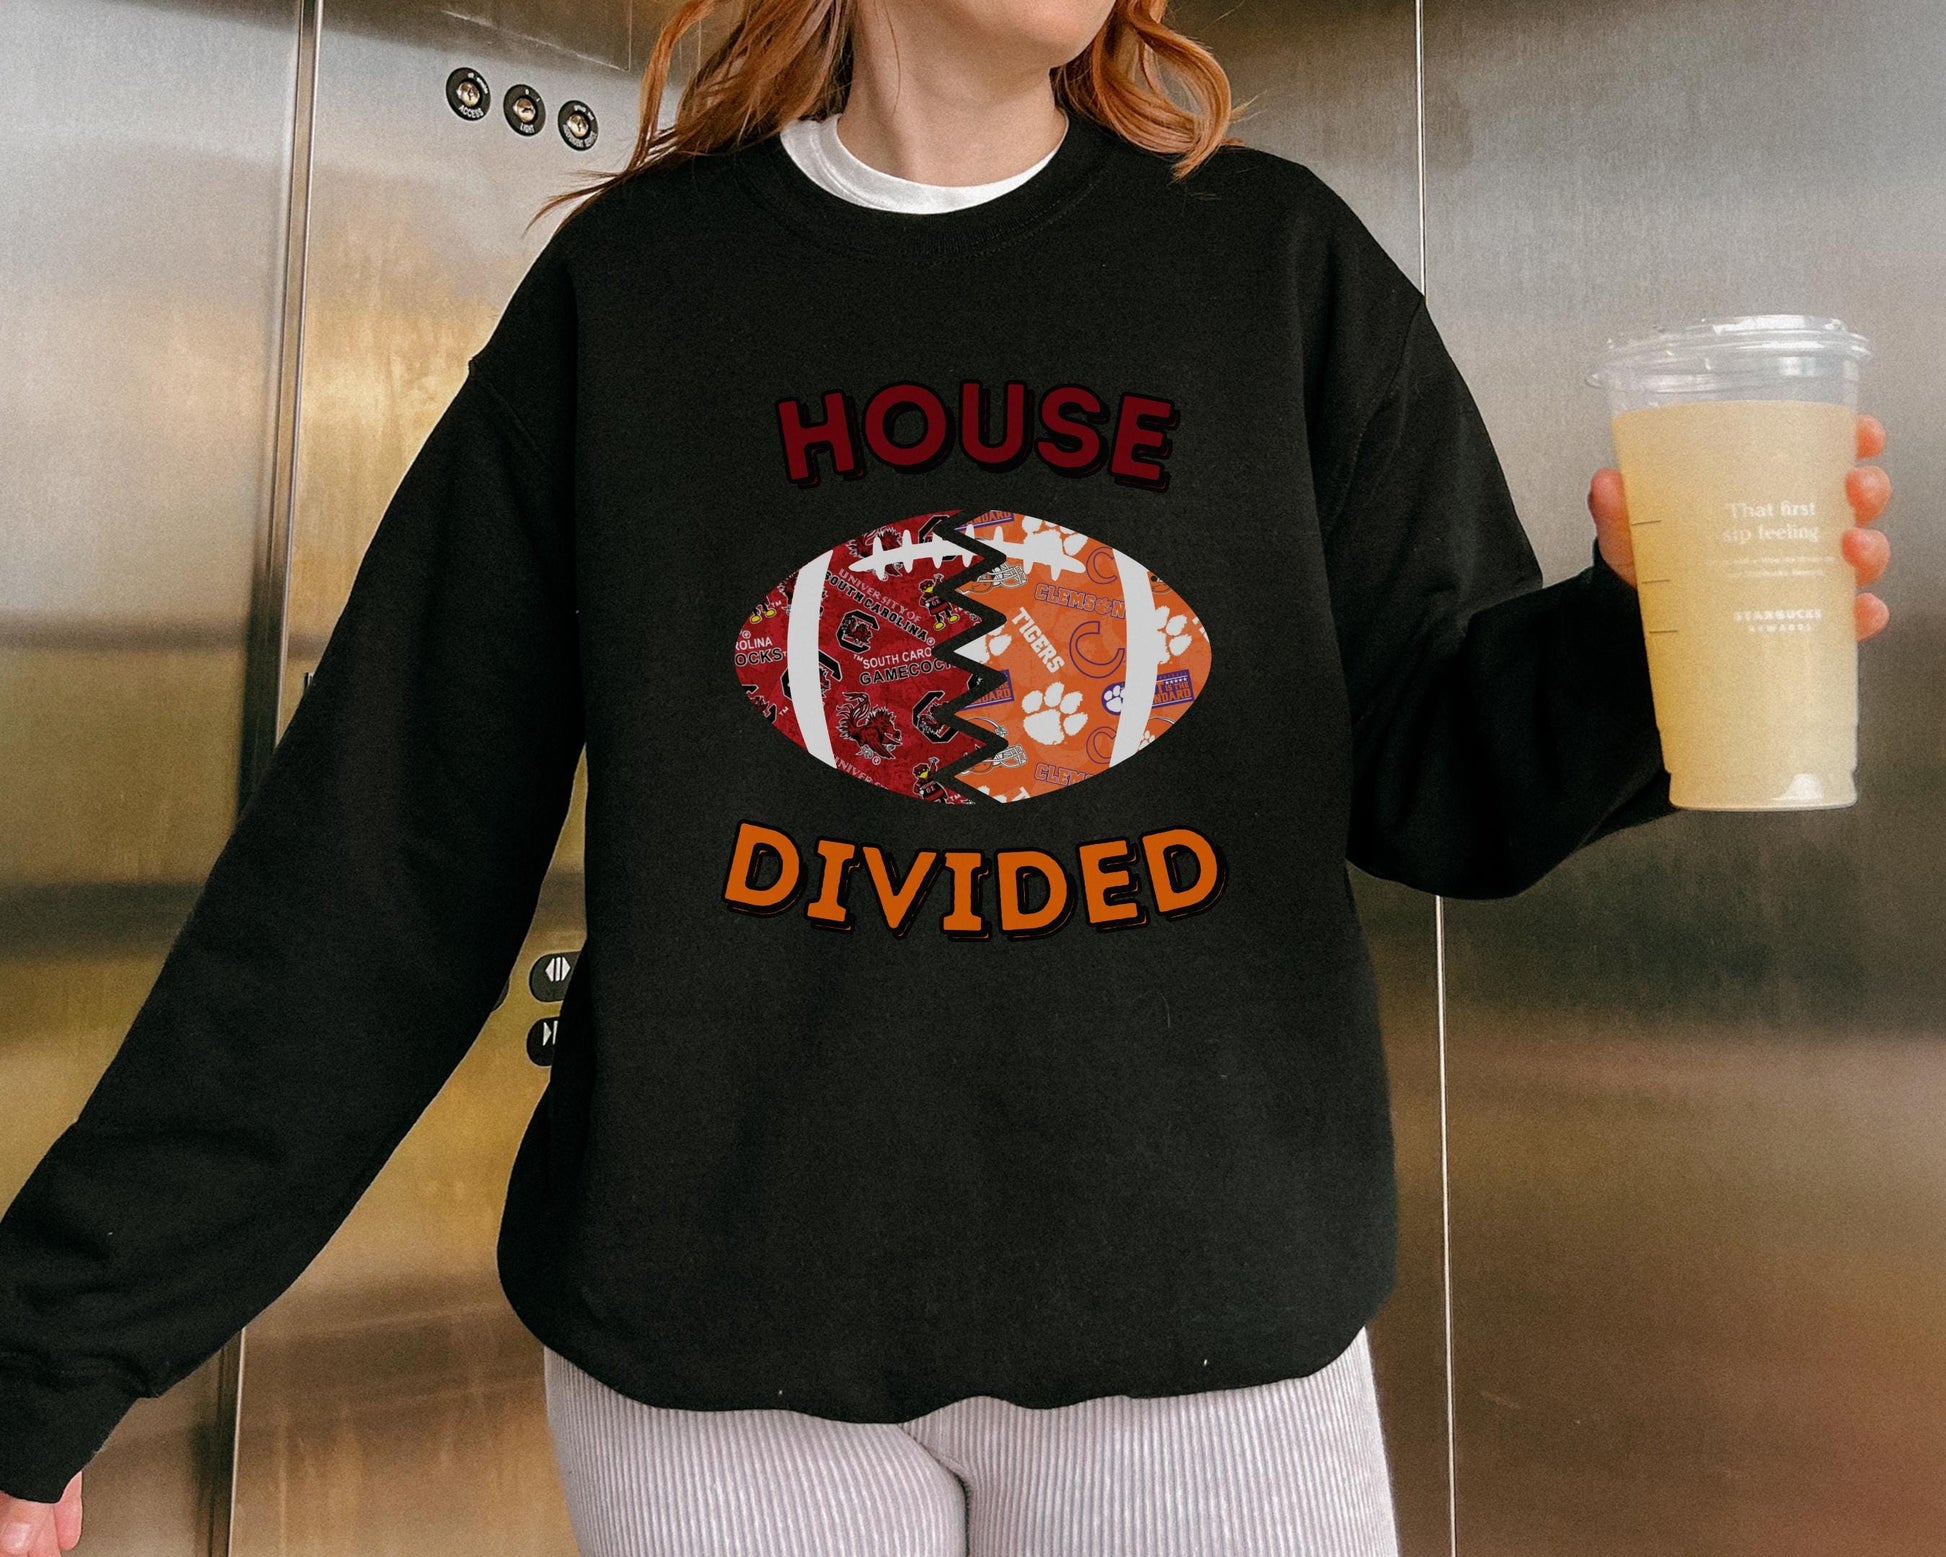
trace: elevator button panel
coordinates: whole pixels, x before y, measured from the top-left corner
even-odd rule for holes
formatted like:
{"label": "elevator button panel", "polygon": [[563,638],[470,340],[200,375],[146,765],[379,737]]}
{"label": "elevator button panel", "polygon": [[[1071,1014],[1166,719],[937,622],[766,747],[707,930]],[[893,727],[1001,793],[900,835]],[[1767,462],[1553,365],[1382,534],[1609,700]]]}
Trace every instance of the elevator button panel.
{"label": "elevator button panel", "polygon": [[564,996],[570,975],[578,957],[578,952],[551,952],[537,959],[530,970],[528,982],[531,994],[538,1000],[545,1002],[560,1001]]}
{"label": "elevator button panel", "polygon": [[491,94],[486,82],[478,72],[469,67],[458,67],[449,74],[446,84],[446,93],[449,104],[458,115],[469,120],[480,120],[488,112]]}
{"label": "elevator button panel", "polygon": [[[471,67],[460,66],[451,71],[446,79],[445,94],[450,107],[461,117],[473,122],[483,119],[490,110],[492,92],[482,74]],[[543,98],[535,87],[522,83],[509,88],[502,106],[507,123],[518,133],[529,138],[538,135],[548,120]],[[584,100],[572,99],[563,102],[556,116],[556,127],[564,143],[577,152],[592,148],[598,136],[598,120],[592,108]]]}
{"label": "elevator button panel", "polygon": [[504,114],[509,124],[522,135],[531,136],[537,134],[545,121],[545,107],[539,94],[531,85],[517,84],[508,90],[504,105]]}
{"label": "elevator button panel", "polygon": [[597,135],[597,123],[592,108],[579,100],[570,100],[562,105],[557,118],[558,128],[563,140],[573,149],[586,150],[594,145]]}
{"label": "elevator button panel", "polygon": [[528,1056],[533,1063],[539,1066],[550,1066],[553,1059],[560,1018],[556,1015],[542,1018],[533,1023],[527,1032],[526,1047]]}

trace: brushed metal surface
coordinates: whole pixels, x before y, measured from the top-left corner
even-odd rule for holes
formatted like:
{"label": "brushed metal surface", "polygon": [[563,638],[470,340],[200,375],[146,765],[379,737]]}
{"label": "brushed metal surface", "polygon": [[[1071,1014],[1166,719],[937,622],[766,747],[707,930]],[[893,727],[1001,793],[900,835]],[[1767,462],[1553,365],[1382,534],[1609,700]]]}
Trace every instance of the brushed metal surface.
{"label": "brushed metal surface", "polygon": [[[629,68],[633,29],[655,19],[617,4],[490,5],[469,10],[324,0],[318,50],[305,245],[283,717],[295,708],[386,504],[520,278],[562,215],[526,226],[541,201],[585,170],[618,166],[633,143],[639,71]],[[580,882],[584,769],[528,942],[511,975],[511,987],[465,1060],[303,1278],[246,1329],[233,1550],[240,1554],[422,1554],[441,1551],[574,1552],[547,1434],[538,1344],[516,1320],[499,1289],[493,1251],[509,1168],[546,1076],[528,1057],[528,1029],[560,1008],[531,994],[526,975],[539,956],[579,948],[583,929]],[[460,64],[480,71],[493,95],[487,115],[469,122],[448,108],[444,83]],[[592,151],[574,152],[555,131],[553,116],[569,97],[592,105],[602,132]],[[547,121],[535,136],[518,135],[501,113],[506,91],[521,82],[541,94]]]}
{"label": "brushed metal surface", "polygon": [[[1778,817],[1687,815],[1602,842],[1518,900],[1445,904],[1445,1050],[1433,899],[1354,875],[1380,978],[1401,1174],[1401,1284],[1372,1331],[1406,1553],[1457,1549],[1471,1553],[1925,1553],[1946,1545],[1946,1168],[1940,948],[1927,911],[1943,848],[1939,536],[1901,520],[1938,502],[1932,466],[1946,178],[1931,66],[1946,55],[1946,15],[1919,4],[1728,0],[1613,8],[1498,0],[1425,0],[1425,283],[1436,318],[1481,403],[1550,580],[1586,561],[1586,478],[1611,459],[1602,407],[1579,373],[1601,335],[1721,308],[1837,312],[1878,342],[1865,401],[1893,430],[1894,627],[1861,651],[1861,802],[1851,810]],[[0,76],[19,115],[0,160],[0,275],[14,328],[0,343],[0,921],[0,1064],[26,1108],[0,1179],[16,1186],[105,1066],[232,820],[243,751],[246,623],[275,497],[277,357],[298,10],[13,0]],[[659,6],[324,4],[315,158],[303,232],[303,348],[295,414],[287,717],[386,500],[546,230],[521,227],[570,168],[621,156]],[[507,1165],[543,1078],[526,1057],[529,965],[580,936],[578,795],[528,946],[480,1042],[318,1262],[246,1335],[236,1551],[572,1550],[546,1440],[536,1345],[504,1307],[491,1259]],[[1413,0],[1285,0],[1177,12],[1255,101],[1238,133],[1313,166],[1358,209],[1409,274],[1421,275]],[[90,1475],[89,1551],[204,1551],[221,1485],[215,1376],[209,1369],[132,1413]],[[444,107],[444,74],[463,62],[488,75],[495,112],[470,125]],[[550,127],[523,140],[498,115],[498,91],[518,78],[542,90]],[[551,131],[562,95],[594,104],[604,140],[579,159]],[[1458,1485],[1447,1486],[1447,1301],[1457,1321]],[[1443,1287],[1448,1128],[1454,1284]]]}
{"label": "brushed metal surface", "polygon": [[[188,4],[169,10],[78,0],[11,0],[0,23],[0,95],[9,107],[0,165],[0,611],[0,1081],[13,1105],[0,1174],[6,1200],[81,1106],[126,1030],[232,823],[248,760],[241,734],[252,611],[268,500],[295,29],[289,4]],[[228,1505],[221,1358],[157,1400],[138,1402],[95,1461],[85,1482],[88,1550],[103,1553],[202,1554],[222,1542]]]}
{"label": "brushed metal surface", "polygon": [[1586,563],[1588,477],[1611,459],[1605,406],[1579,377],[1603,336],[1714,312],[1799,311],[1841,316],[1876,341],[1863,404],[1887,423],[1896,498],[1883,523],[1899,554],[1881,585],[1893,623],[1861,648],[1861,800],[1849,809],[1772,815],[1689,813],[1598,843],[1518,900],[1447,904],[1461,1553],[1913,1554],[1946,1550],[1946,1049],[1940,1028],[1946,967],[1933,917],[1942,860],[1941,633],[1937,355],[1946,345],[1937,275],[1946,256],[1946,126],[1936,109],[1946,10],[1897,0],[1708,0],[1613,7],[1511,0],[1425,0],[1427,231],[1430,306],[1482,406],[1550,580]]}

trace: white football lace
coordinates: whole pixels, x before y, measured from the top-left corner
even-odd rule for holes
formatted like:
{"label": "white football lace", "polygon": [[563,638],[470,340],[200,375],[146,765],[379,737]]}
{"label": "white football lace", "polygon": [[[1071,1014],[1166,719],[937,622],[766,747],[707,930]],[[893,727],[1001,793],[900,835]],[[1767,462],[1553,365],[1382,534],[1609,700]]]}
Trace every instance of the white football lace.
{"label": "white football lace", "polygon": [[[911,571],[919,561],[940,562],[949,559],[973,560],[976,554],[937,534],[922,542],[914,543],[909,530],[900,531],[900,544],[888,549],[883,545],[883,531],[874,536],[871,554],[850,564],[850,571],[870,571],[882,582],[891,566],[902,563]],[[1050,526],[1026,535],[1019,543],[997,538],[984,543],[1021,565],[1028,575],[1036,564],[1045,565],[1055,579],[1067,571],[1084,572],[1083,564],[1063,551],[1061,532]]]}

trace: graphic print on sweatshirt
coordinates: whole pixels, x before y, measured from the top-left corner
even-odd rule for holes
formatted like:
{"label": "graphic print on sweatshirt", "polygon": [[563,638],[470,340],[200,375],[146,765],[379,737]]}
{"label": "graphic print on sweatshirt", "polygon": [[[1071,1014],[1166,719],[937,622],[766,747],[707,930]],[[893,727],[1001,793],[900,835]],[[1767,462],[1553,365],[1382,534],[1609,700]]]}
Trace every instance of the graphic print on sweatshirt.
{"label": "graphic print on sweatshirt", "polygon": [[940,510],[876,528],[814,557],[770,590],[738,630],[733,652],[737,680],[754,709],[782,735],[828,766],[898,794],[950,804],[1024,801],[1102,774],[1168,733],[1199,696],[1210,672],[1211,643],[1193,608],[1143,565],[1109,545],[1040,517],[994,509],[955,524],[956,510]]}

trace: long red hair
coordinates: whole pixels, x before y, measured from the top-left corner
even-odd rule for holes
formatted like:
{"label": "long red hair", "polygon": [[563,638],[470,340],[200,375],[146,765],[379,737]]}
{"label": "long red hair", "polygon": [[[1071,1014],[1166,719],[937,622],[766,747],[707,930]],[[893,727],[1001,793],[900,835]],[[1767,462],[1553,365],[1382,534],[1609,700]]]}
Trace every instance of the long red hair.
{"label": "long red hair", "polygon": [[[851,82],[851,37],[856,0],[687,0],[660,30],[642,81],[637,139],[625,166],[550,197],[536,212],[535,221],[561,202],[592,198],[655,165],[732,149],[767,137],[799,117],[824,117],[843,108]],[[1175,158],[1174,177],[1184,177],[1221,146],[1239,144],[1227,131],[1234,111],[1228,78],[1210,51],[1163,22],[1169,0],[1114,0],[1113,10],[1086,49],[1050,74],[1057,103],[1066,111],[1086,116],[1133,143]],[[739,9],[730,30],[685,86],[672,124],[658,130],[659,109],[676,49],[686,34],[729,5]],[[1196,106],[1182,108],[1163,88],[1163,73],[1173,74]]]}

